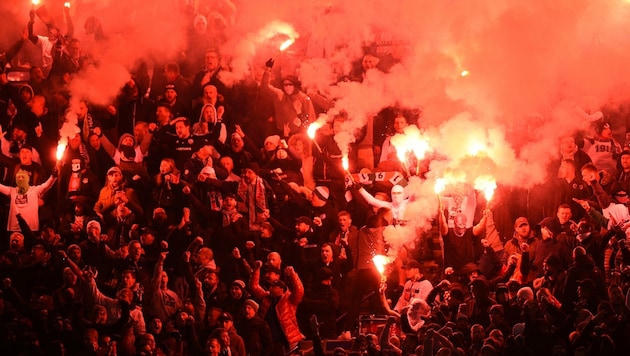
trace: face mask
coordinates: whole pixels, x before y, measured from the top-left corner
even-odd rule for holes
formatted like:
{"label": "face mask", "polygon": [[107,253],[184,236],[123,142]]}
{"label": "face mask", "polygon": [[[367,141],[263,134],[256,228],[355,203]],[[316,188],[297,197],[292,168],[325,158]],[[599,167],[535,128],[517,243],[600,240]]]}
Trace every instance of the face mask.
{"label": "face mask", "polygon": [[24,171],[20,170],[16,175],[16,184],[20,193],[23,194],[27,191],[29,187],[29,183],[30,179],[28,173]]}

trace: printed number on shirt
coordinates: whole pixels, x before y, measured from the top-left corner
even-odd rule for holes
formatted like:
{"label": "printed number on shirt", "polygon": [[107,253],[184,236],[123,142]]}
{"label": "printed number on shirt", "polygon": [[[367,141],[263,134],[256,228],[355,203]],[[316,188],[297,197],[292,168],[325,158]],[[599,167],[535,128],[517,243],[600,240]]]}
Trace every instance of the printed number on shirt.
{"label": "printed number on shirt", "polygon": [[610,145],[605,145],[601,144],[603,145],[596,145],[596,152],[611,152],[611,148]]}

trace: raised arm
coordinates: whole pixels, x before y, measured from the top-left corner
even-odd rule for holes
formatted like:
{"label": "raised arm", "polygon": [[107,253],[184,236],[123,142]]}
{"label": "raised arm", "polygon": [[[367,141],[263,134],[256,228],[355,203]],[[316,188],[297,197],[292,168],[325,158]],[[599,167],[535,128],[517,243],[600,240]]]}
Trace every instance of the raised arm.
{"label": "raised arm", "polygon": [[490,211],[489,209],[485,209],[482,214],[483,214],[482,218],[480,220],[477,225],[473,226],[472,231],[474,236],[481,236],[481,234],[485,231],[486,227],[487,218]]}
{"label": "raised arm", "polygon": [[35,17],[35,12],[32,8],[32,10],[30,10],[29,15],[30,19],[28,23],[28,37],[30,41],[34,44],[37,44],[38,38],[33,32],[33,28]]}
{"label": "raised arm", "polygon": [[448,225],[444,211],[443,207],[440,200],[438,216],[438,226],[440,234],[440,235],[444,236],[448,234]]}
{"label": "raised arm", "polygon": [[70,15],[70,8],[65,6],[64,7],[64,18],[66,22],[67,27],[67,31],[66,35],[67,39],[69,39],[73,38],[74,32],[74,25]]}
{"label": "raised arm", "polygon": [[266,291],[260,286],[260,269],[262,266],[262,261],[256,261],[254,265],[254,270],[250,278],[249,288],[252,295],[257,298],[261,299],[270,293]]}
{"label": "raised arm", "polygon": [[51,176],[43,183],[37,186],[36,186],[38,193],[40,197],[44,195],[52,186],[56,180],[56,174],[57,176],[56,167],[55,170]]}
{"label": "raised arm", "polygon": [[106,136],[102,134],[100,128],[96,127],[95,126],[94,131],[100,138],[100,140],[104,150],[110,155],[113,159],[116,151],[116,148]]}
{"label": "raised arm", "polygon": [[283,94],[282,90],[276,88],[270,84],[270,76],[274,61],[273,59],[269,59],[266,63],[266,67],[262,78],[260,87],[262,90],[266,90],[272,92],[277,98],[279,100],[281,99]]}
{"label": "raised arm", "polygon": [[365,188],[361,187],[358,191],[365,200],[371,205],[378,208],[391,208],[391,203],[389,202],[379,200],[373,197]]}

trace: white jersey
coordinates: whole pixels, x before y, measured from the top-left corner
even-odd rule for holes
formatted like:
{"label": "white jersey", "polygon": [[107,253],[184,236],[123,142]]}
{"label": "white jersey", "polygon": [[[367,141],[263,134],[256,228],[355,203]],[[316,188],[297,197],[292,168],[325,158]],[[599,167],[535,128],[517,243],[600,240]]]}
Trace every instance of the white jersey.
{"label": "white jersey", "polygon": [[39,209],[39,200],[52,185],[55,179],[51,176],[47,181],[40,185],[36,186],[30,186],[25,194],[18,194],[18,187],[11,187],[0,184],[0,193],[9,196],[10,200],[10,205],[9,216],[7,226],[7,231],[21,231],[16,214],[21,214],[24,219],[32,231],[39,231],[39,217],[38,213]]}
{"label": "white jersey", "polygon": [[617,156],[621,151],[621,147],[615,140],[608,140],[590,139],[585,141],[584,152],[587,153],[598,170],[604,170],[611,174],[614,177],[616,173],[617,161]]}

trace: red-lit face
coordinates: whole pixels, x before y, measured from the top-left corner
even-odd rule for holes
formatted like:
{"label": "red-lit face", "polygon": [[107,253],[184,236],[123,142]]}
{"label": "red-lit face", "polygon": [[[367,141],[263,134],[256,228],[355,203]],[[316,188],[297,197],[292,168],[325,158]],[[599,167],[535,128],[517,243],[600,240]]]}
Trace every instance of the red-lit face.
{"label": "red-lit face", "polygon": [[205,55],[205,65],[207,70],[212,71],[216,70],[218,68],[219,64],[219,56],[216,52],[212,51],[208,51]]}
{"label": "red-lit face", "polygon": [[253,170],[249,169],[245,169],[243,174],[243,178],[244,178],[246,183],[251,184],[252,184],[256,181],[257,177],[256,173]]}
{"label": "red-lit face", "polygon": [[203,113],[203,117],[206,122],[212,123],[216,123],[217,120],[215,115],[215,111],[213,107],[211,106],[206,106],[204,109]]}
{"label": "red-lit face", "polygon": [[244,142],[242,138],[238,135],[232,135],[231,137],[230,144],[232,151],[236,152],[240,152],[243,150],[244,146]]}
{"label": "red-lit face", "polygon": [[171,89],[167,89],[164,93],[164,97],[166,100],[167,101],[172,104],[176,100],[177,96],[177,92],[175,90]]}
{"label": "red-lit face", "polygon": [[136,281],[136,279],[132,273],[125,273],[122,275],[122,279],[123,285],[125,288],[131,288],[135,285]]}
{"label": "red-lit face", "polygon": [[89,142],[90,146],[96,150],[99,150],[101,146],[100,139],[97,135],[91,135],[89,138]]}
{"label": "red-lit face", "polygon": [[166,124],[170,119],[171,113],[169,109],[168,109],[163,106],[158,106],[156,110],[156,114],[157,122],[162,126]]}
{"label": "red-lit face", "polygon": [[178,121],[175,126],[176,134],[180,139],[184,139],[190,136],[190,128],[182,121]]}
{"label": "red-lit face", "polygon": [[515,228],[515,231],[520,238],[525,238],[529,237],[531,230],[529,223],[524,222]]}
{"label": "red-lit face", "polygon": [[29,149],[20,149],[19,154],[20,163],[23,165],[28,165],[32,164],[32,158],[33,154],[31,150]]}
{"label": "red-lit face", "polygon": [[275,252],[270,252],[267,258],[267,262],[271,265],[277,268],[280,268],[282,262],[281,258],[279,254]]}
{"label": "red-lit face", "polygon": [[396,133],[402,134],[407,126],[407,122],[406,118],[402,116],[399,116],[394,119],[394,129]]}
{"label": "red-lit face", "polygon": [[88,112],[88,110],[87,106],[85,102],[80,102],[76,110],[77,115],[79,119],[84,119],[86,116]]}
{"label": "red-lit face", "polygon": [[363,69],[367,71],[367,70],[376,68],[379,62],[379,60],[376,56],[370,55],[365,55],[362,61],[362,65]]}
{"label": "red-lit face", "polygon": [[331,247],[327,245],[321,247],[321,258],[323,262],[328,263],[333,261],[333,252]]}
{"label": "red-lit face", "polygon": [[612,131],[610,127],[608,126],[607,126],[602,129],[600,136],[605,139],[611,139],[612,137]]}
{"label": "red-lit face", "polygon": [[296,231],[300,234],[303,234],[310,230],[310,226],[303,222],[298,222],[295,227]]}
{"label": "red-lit face", "polygon": [[351,225],[352,221],[350,216],[348,215],[340,215],[338,219],[339,226],[341,231],[347,231]]}
{"label": "red-lit face", "polygon": [[573,137],[569,136],[570,137],[565,137],[561,139],[560,144],[561,151],[566,153],[571,152],[576,148],[575,140]]}
{"label": "red-lit face", "polygon": [[203,90],[204,98],[208,103],[216,104],[218,96],[218,92],[216,87],[213,85],[206,85]]}
{"label": "red-lit face", "polygon": [[254,308],[253,308],[249,305],[246,304],[244,307],[244,316],[248,319],[254,318],[256,316],[256,312]]}
{"label": "red-lit face", "polygon": [[571,209],[569,208],[559,208],[557,214],[557,216],[561,224],[563,224],[567,223],[570,219],[572,214],[571,213]]}
{"label": "red-lit face", "polygon": [[230,174],[233,170],[234,166],[233,161],[230,157],[226,156],[220,159],[220,162],[224,169],[225,168]]}

